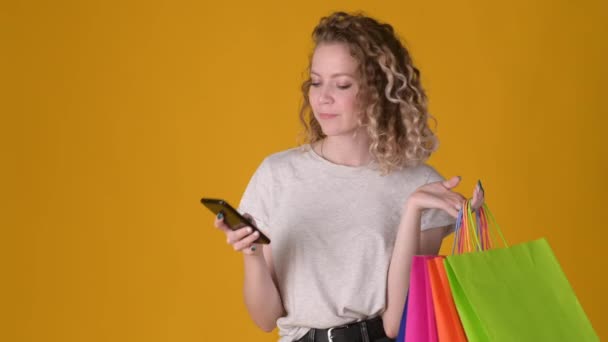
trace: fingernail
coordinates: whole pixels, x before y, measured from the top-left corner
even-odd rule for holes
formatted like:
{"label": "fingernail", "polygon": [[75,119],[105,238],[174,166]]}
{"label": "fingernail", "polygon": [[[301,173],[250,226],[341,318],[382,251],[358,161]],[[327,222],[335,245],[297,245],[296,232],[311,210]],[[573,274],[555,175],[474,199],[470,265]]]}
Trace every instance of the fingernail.
{"label": "fingernail", "polygon": [[259,234],[260,233],[256,231],[254,234],[254,236],[258,236]]}
{"label": "fingernail", "polygon": [[485,192],[483,188],[482,184],[480,180],[478,180],[478,185],[482,193],[486,193]]}
{"label": "fingernail", "polygon": [[247,232],[250,233],[252,232],[252,228],[247,228]]}
{"label": "fingernail", "polygon": [[220,211],[217,215],[217,218],[220,220],[222,220],[224,217],[223,213],[221,212]]}

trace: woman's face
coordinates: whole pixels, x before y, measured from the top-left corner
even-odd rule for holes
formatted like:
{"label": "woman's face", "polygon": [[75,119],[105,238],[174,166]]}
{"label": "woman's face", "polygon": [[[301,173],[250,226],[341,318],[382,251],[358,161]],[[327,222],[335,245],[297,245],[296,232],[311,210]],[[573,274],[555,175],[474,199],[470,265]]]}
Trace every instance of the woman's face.
{"label": "woman's face", "polygon": [[339,43],[325,43],[317,46],[313,55],[311,67],[311,86],[309,90],[309,101],[315,117],[320,124],[324,134],[328,136],[352,134],[358,127],[358,120],[362,113],[355,99],[359,89],[357,73],[358,62],[350,54],[347,45]]}

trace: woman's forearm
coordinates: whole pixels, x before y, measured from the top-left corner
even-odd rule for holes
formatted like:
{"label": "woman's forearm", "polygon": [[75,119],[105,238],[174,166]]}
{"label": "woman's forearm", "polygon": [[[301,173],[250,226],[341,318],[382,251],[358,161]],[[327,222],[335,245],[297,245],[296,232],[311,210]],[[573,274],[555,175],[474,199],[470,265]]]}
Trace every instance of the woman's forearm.
{"label": "woman's forearm", "polygon": [[265,260],[262,255],[244,255],[244,301],[249,313],[256,325],[266,332],[270,332],[275,328],[277,319],[284,315],[284,309],[279,292],[273,281]]}
{"label": "woman's forearm", "polygon": [[388,337],[393,338],[397,337],[403,312],[404,307],[409,284],[410,270],[413,256],[418,253],[420,242],[420,233],[421,211],[416,209],[411,206],[407,206],[401,219],[388,271],[387,298],[386,310],[382,315],[384,327]]}

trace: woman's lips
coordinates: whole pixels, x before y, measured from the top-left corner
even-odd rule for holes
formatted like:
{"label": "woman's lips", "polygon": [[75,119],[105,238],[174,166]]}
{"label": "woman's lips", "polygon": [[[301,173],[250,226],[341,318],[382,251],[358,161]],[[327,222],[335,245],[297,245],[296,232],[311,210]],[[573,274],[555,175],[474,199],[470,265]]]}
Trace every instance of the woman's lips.
{"label": "woman's lips", "polygon": [[334,118],[338,116],[338,114],[321,113],[319,115],[320,119],[330,119]]}

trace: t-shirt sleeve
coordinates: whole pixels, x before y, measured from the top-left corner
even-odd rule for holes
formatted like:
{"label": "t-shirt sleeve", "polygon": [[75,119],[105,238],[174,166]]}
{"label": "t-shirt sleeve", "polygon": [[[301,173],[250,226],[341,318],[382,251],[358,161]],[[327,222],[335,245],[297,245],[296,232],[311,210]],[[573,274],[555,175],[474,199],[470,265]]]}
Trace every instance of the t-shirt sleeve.
{"label": "t-shirt sleeve", "polygon": [[269,215],[271,211],[272,195],[271,191],[272,187],[271,181],[272,181],[271,169],[266,158],[258,167],[250,179],[246,188],[242,196],[237,210],[242,214],[246,213],[250,215],[254,218],[257,227],[261,229],[264,232],[268,232],[268,227],[267,225],[270,219]]}
{"label": "t-shirt sleeve", "polygon": [[[451,216],[446,212],[441,209],[432,208],[434,209],[426,209],[423,213],[421,219],[421,230],[425,230],[435,228],[446,226],[450,227],[446,235],[448,235],[454,231],[455,227],[456,219]],[[429,166],[429,173],[425,184],[440,181],[444,181],[445,179],[442,175],[437,172],[433,167]]]}

